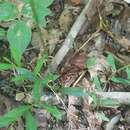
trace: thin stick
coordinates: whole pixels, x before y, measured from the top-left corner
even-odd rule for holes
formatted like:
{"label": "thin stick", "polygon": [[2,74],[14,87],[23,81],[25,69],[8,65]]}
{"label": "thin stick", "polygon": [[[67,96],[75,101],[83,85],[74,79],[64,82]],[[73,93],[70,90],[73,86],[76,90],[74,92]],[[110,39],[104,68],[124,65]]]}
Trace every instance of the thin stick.
{"label": "thin stick", "polygon": [[83,77],[85,75],[86,71],[83,71],[79,77],[74,83],[72,87],[75,87],[78,83]]}
{"label": "thin stick", "polygon": [[53,90],[51,86],[48,85],[48,86],[54,94],[59,102],[61,102],[64,108],[64,109],[66,112],[67,114],[67,108],[64,102],[57,93]]}
{"label": "thin stick", "polygon": [[97,36],[99,31],[100,31],[100,29],[98,30],[91,35],[88,39],[89,40],[85,41],[85,43],[78,49],[79,51],[83,49],[85,47],[87,43]]}

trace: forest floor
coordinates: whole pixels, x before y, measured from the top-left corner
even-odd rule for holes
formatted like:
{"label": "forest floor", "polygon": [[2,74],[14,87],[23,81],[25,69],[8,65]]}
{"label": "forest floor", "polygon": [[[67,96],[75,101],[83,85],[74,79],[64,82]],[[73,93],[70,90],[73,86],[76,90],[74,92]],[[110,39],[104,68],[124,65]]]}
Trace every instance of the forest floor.
{"label": "forest floor", "polygon": [[[49,81],[48,87],[42,95],[40,99],[42,101],[57,107],[61,113],[62,117],[59,121],[56,119],[44,109],[34,109],[33,112],[38,125],[39,130],[130,130],[130,1],[128,0],[58,0],[54,0],[53,4],[50,7],[52,15],[47,17],[47,27],[42,29],[43,40],[49,54],[48,58],[41,72],[41,76],[45,76],[46,72],[56,73],[58,77],[54,82]],[[0,74],[0,115],[3,115],[11,107],[16,105],[29,102],[31,93],[30,87],[32,83],[26,81],[21,85],[12,82],[11,77],[14,75],[12,71],[2,71]],[[38,56],[39,52],[43,46],[41,46],[39,34],[35,29],[33,29],[31,42],[23,57],[24,65],[27,69],[32,70]],[[10,54],[7,40],[0,40],[0,60]],[[24,121],[21,117],[15,124],[10,126],[10,130],[24,130]],[[10,26],[10,22],[0,23],[0,27],[5,29]],[[58,91],[61,86],[69,89],[64,89],[64,95]],[[5,128],[0,128],[2,130],[8,130]],[[81,90],[82,87],[83,93]],[[75,88],[77,89],[70,89]]]}

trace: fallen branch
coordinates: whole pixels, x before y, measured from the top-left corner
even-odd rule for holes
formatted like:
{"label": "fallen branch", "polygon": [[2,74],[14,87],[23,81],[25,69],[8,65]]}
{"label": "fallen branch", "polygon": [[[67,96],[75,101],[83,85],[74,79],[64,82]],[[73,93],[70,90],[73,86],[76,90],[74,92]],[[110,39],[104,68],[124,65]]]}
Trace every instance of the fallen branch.
{"label": "fallen branch", "polygon": [[109,99],[114,100],[121,104],[126,104],[126,105],[130,104],[130,92],[96,92],[97,96],[98,96],[99,100],[102,99]]}
{"label": "fallen branch", "polygon": [[78,17],[71,29],[69,33],[62,46],[53,59],[51,64],[50,64],[49,68],[47,72],[49,71],[51,72],[55,72],[58,67],[61,63],[66,55],[73,46],[74,42],[75,39],[84,23],[87,22],[89,21],[87,20],[91,20],[94,15],[97,11],[97,5],[99,6],[104,1],[102,0],[89,0],[86,5],[82,12],[81,13]]}

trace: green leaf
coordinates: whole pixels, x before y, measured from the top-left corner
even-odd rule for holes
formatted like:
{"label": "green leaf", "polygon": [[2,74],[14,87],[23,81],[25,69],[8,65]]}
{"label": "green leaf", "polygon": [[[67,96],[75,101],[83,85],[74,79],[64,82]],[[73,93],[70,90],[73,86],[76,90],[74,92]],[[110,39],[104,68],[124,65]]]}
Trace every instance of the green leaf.
{"label": "green leaf", "polygon": [[86,65],[88,69],[91,69],[96,63],[96,57],[90,57],[92,58],[88,58],[86,62]]}
{"label": "green leaf", "polygon": [[97,90],[100,91],[102,91],[102,89],[100,81],[98,76],[96,74],[93,78],[93,81],[95,85]]}
{"label": "green leaf", "polygon": [[62,116],[60,111],[58,110],[56,106],[51,106],[47,104],[44,104],[44,108],[56,118],[56,119],[61,120]]}
{"label": "green leaf", "polygon": [[97,104],[100,106],[106,107],[110,107],[119,106],[119,102],[116,100],[111,99],[107,98],[109,99],[102,99],[98,100]]}
{"label": "green leaf", "polygon": [[12,81],[17,82],[25,80],[23,79],[25,78],[21,75],[19,75],[17,76],[13,78],[12,77]]}
{"label": "green leaf", "polygon": [[21,12],[22,13],[24,17],[32,18],[32,11],[30,5],[31,4],[24,2],[27,4],[24,4],[24,5]]}
{"label": "green leaf", "polygon": [[60,90],[61,92],[62,93],[68,95],[77,96],[78,97],[87,96],[87,92],[86,94],[83,89],[78,87],[65,87]]}
{"label": "green leaf", "polygon": [[113,72],[114,71],[118,70],[116,68],[115,58],[114,60],[113,54],[109,53],[107,57],[107,61],[112,68]]}
{"label": "green leaf", "polygon": [[40,99],[40,92],[41,82],[38,80],[37,79],[34,83],[33,90],[33,98],[37,103]]}
{"label": "green leaf", "polygon": [[31,40],[31,29],[22,21],[17,21],[15,24],[10,27],[7,33],[7,37],[9,42],[10,47],[12,56],[14,59],[17,65],[20,65],[20,63],[22,55],[26,49],[29,44]]}
{"label": "green leaf", "polygon": [[101,121],[109,121],[109,118],[107,117],[106,116],[103,112],[99,113],[100,112],[96,112],[96,118],[100,120]]}
{"label": "green leaf", "polygon": [[18,10],[15,4],[14,4],[10,2],[0,2],[0,21],[7,21],[12,20],[16,18],[18,14]]}
{"label": "green leaf", "polygon": [[32,81],[35,81],[37,78],[32,72],[24,68],[17,67],[16,69],[19,76],[20,74],[24,79]]}
{"label": "green leaf", "polygon": [[13,69],[14,66],[11,64],[4,63],[0,63],[0,71],[9,70],[9,69]]}
{"label": "green leaf", "polygon": [[111,79],[112,82],[113,80],[113,82],[122,84],[126,85],[130,85],[130,80],[125,79],[118,77],[113,76]]}
{"label": "green leaf", "polygon": [[7,38],[6,37],[6,31],[2,28],[0,28],[0,40]]}
{"label": "green leaf", "polygon": [[130,68],[128,66],[125,70],[127,74],[127,77],[130,81]]}
{"label": "green leaf", "polygon": [[0,128],[5,127],[16,121],[17,119],[18,118],[24,114],[24,113],[30,109],[30,106],[22,105],[24,106],[20,106],[16,108],[15,108],[12,110],[8,112],[4,115],[0,117]]}
{"label": "green leaf", "polygon": [[[34,0],[24,0],[25,3],[24,8],[25,11],[22,12],[28,12],[28,14],[33,14],[33,16],[32,16],[35,22],[40,26],[43,26],[41,25],[45,26],[46,25],[46,21],[45,17],[51,14],[51,12],[49,8],[47,7],[50,6],[52,4],[53,0],[38,0],[40,1]],[[30,6],[32,13],[31,12],[29,13],[30,10],[29,7]]]}
{"label": "green leaf", "polygon": [[94,91],[90,93],[89,92],[89,96],[93,99],[93,102],[97,105],[98,104],[98,100],[97,95],[95,91]]}
{"label": "green leaf", "polygon": [[6,57],[3,57],[4,61],[5,61],[10,64],[13,64],[15,66],[13,63],[14,62],[10,62],[12,61]]}
{"label": "green leaf", "polygon": [[111,98],[104,99],[100,99],[98,95],[97,96],[96,92],[92,92],[88,95],[91,97],[92,97],[94,104],[98,105],[96,106],[109,107],[115,107],[119,106],[119,102],[117,100],[109,99]]}
{"label": "green leaf", "polygon": [[27,80],[21,75],[17,75],[16,77],[13,77],[11,81],[15,82],[15,84],[19,84],[23,82],[25,81],[23,80]]}
{"label": "green leaf", "polygon": [[37,74],[39,73],[42,67],[46,62],[48,58],[48,54],[44,54],[43,56],[38,59],[36,65],[34,69],[34,73]]}
{"label": "green leaf", "polygon": [[37,130],[37,123],[33,116],[32,117],[32,113],[29,111],[28,110],[25,114],[25,121],[26,127],[25,125],[26,130]]}
{"label": "green leaf", "polygon": [[45,87],[49,82],[54,81],[59,77],[58,75],[50,73],[47,73],[44,77],[44,78],[42,82],[42,83]]}
{"label": "green leaf", "polygon": [[47,7],[51,5],[54,0],[44,0],[43,3],[44,7]]}

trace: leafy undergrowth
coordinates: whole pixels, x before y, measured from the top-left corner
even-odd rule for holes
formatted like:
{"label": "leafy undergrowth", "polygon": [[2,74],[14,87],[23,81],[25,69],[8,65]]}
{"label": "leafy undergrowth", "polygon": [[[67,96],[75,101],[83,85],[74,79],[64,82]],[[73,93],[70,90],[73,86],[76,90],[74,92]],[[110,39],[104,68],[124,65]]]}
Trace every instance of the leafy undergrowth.
{"label": "leafy undergrowth", "polygon": [[[105,130],[122,130],[129,129],[130,121],[130,109],[129,111],[130,95],[128,92],[130,91],[130,43],[129,39],[130,33],[130,27],[129,23],[130,13],[129,1],[110,1],[104,0],[100,8],[96,4],[97,10],[94,16],[90,20],[89,15],[86,11],[86,20],[89,19],[88,21],[84,23],[77,36],[72,47],[70,47],[70,50],[56,71],[52,73],[50,64],[57,52],[63,44],[73,25],[77,19],[87,2],[86,0],[37,0],[1,0],[0,3],[0,116],[0,129],[17,130],[35,130],[39,129],[56,130],[74,130],[78,129]],[[57,64],[59,59],[55,59]]]}

